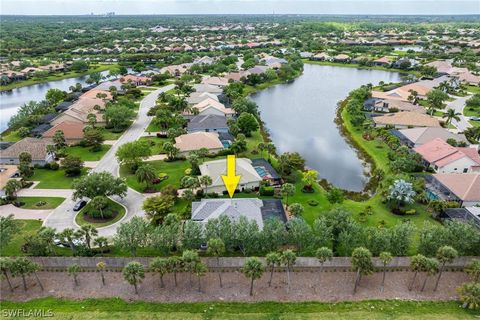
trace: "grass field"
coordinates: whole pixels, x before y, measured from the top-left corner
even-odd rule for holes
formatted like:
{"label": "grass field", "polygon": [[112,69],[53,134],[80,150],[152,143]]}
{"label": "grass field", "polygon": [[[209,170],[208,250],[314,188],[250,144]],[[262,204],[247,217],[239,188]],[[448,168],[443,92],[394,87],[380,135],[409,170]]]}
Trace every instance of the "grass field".
{"label": "grass field", "polygon": [[0,251],[0,256],[15,256],[24,255],[20,250],[25,241],[24,242],[24,237],[35,234],[42,224],[42,221],[38,220],[17,220],[20,232],[16,233],[11,241],[6,248]]}
{"label": "grass field", "polygon": [[86,161],[99,161],[111,147],[110,145],[105,145],[104,143],[99,151],[94,152],[89,149],[91,149],[90,147],[74,146],[66,148],[66,153],[69,155],[79,157],[81,160]]}
{"label": "grass field", "polygon": [[[24,209],[38,209],[42,210],[47,209],[53,209],[59,206],[65,199],[66,198],[58,197],[19,197],[18,196],[17,201],[25,203],[21,208]],[[41,202],[45,202],[45,204],[43,205],[37,205]]]}
{"label": "grass field", "polygon": [[[29,180],[33,181],[37,181],[41,182],[34,188],[41,189],[68,189],[72,188],[72,183],[75,179],[80,177],[66,177],[63,169],[55,170],[51,170],[39,168],[34,169],[34,174]],[[82,175],[86,174],[87,170],[82,168]]]}
{"label": "grass field", "polygon": [[54,316],[50,319],[70,319],[74,320],[93,319],[182,319],[213,319],[217,320],[270,319],[338,319],[358,320],[371,319],[434,320],[452,320],[475,319],[479,316],[478,312],[462,309],[457,302],[423,302],[394,300],[388,301],[374,301],[331,303],[306,302],[302,303],[281,303],[273,302],[251,303],[195,303],[167,304],[140,302],[127,302],[116,298],[108,299],[92,299],[80,301],[46,298],[25,302],[12,302],[4,301],[1,306],[2,312],[6,319],[15,318],[7,313],[16,309],[34,309],[51,310]]}

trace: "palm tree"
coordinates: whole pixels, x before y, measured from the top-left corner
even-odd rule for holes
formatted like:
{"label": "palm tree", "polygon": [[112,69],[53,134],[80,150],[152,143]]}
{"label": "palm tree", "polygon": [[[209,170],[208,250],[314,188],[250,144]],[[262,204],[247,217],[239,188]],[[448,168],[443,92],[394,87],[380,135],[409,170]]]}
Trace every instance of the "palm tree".
{"label": "palm tree", "polygon": [[193,267],[193,273],[197,276],[198,282],[198,291],[201,292],[201,277],[205,276],[206,272],[208,271],[208,269],[205,263],[198,261]]}
{"label": "palm tree", "polygon": [[276,149],[274,144],[272,143],[268,143],[265,145],[265,149],[267,152],[270,160],[270,155],[274,153]]}
{"label": "palm tree", "polygon": [[449,246],[442,246],[437,250],[437,254],[436,256],[441,265],[435,286],[434,291],[436,291],[446,263],[451,263],[454,259],[458,257],[458,252],[453,247]]}
{"label": "palm tree", "polygon": [[80,266],[78,264],[74,264],[68,267],[68,274],[73,277],[75,285],[76,286],[78,286],[78,280],[77,278],[78,274],[81,270]]}
{"label": "palm tree", "polygon": [[85,224],[87,225],[83,225],[79,231],[78,229],[76,233],[79,238],[84,237],[85,239],[85,244],[86,242],[88,248],[91,249],[91,240],[93,237],[98,235],[98,230],[93,226],[89,224]]}
{"label": "palm tree", "polygon": [[260,152],[263,159],[263,153],[266,149],[266,147],[265,143],[261,142],[257,145],[257,148]]}
{"label": "palm tree", "polygon": [[9,200],[15,200],[17,197],[17,193],[21,188],[22,187],[20,182],[18,180],[14,179],[9,179],[11,180],[8,180],[4,188],[5,192],[5,194]]}
{"label": "palm tree", "polygon": [[26,279],[25,277],[33,273],[42,291],[44,290],[42,283],[40,281],[36,272],[40,269],[40,265],[39,265],[24,257],[20,257],[14,260],[13,260],[11,272],[13,277],[20,276],[22,277],[23,286],[25,291],[27,291]]}
{"label": "palm tree", "polygon": [[7,272],[11,272],[13,260],[11,258],[5,257],[1,257],[0,260],[0,271],[7,282],[9,286],[11,293],[14,290]]}
{"label": "palm tree", "polygon": [[197,252],[192,250],[185,250],[182,255],[182,260],[186,271],[189,272],[189,279],[191,285],[191,276],[194,271],[195,264],[199,262],[200,260]]}
{"label": "palm tree", "polygon": [[435,275],[439,270],[439,264],[437,260],[433,258],[427,258],[424,260],[423,271],[427,273],[426,274],[421,290],[423,292],[426,286],[427,281],[429,277]]}
{"label": "palm tree", "polygon": [[155,169],[152,165],[148,164],[143,164],[136,170],[135,174],[136,178],[139,183],[146,183],[148,189],[153,181],[156,177],[157,177]]}
{"label": "palm tree", "polygon": [[456,121],[460,121],[460,117],[462,114],[451,108],[449,108],[442,116],[442,118],[446,118],[446,125],[449,125],[454,118]]}
{"label": "palm tree", "polygon": [[105,285],[105,281],[104,272],[106,268],[106,263],[102,261],[101,261],[96,264],[96,266],[98,271],[100,271],[101,276],[102,284]]}
{"label": "palm tree", "polygon": [[411,291],[415,282],[418,272],[422,271],[425,264],[424,260],[428,258],[420,254],[418,254],[412,257],[411,258],[410,265],[410,269],[414,272],[414,276],[408,288],[410,292]]}
{"label": "palm tree", "polygon": [[150,263],[150,269],[154,272],[158,273],[160,277],[160,281],[161,287],[162,289],[164,286],[163,276],[168,272],[168,262],[165,258],[161,258],[157,257]]}
{"label": "palm tree", "polygon": [[270,275],[269,284],[269,288],[271,285],[275,267],[278,266],[280,266],[282,259],[282,257],[280,253],[276,252],[271,252],[266,255],[266,261],[268,268],[269,266],[271,271]]}
{"label": "palm tree", "polygon": [[290,270],[296,262],[296,255],[292,250],[288,249],[282,253],[281,258],[282,263],[286,266],[287,276],[287,292],[289,291],[290,287]]}
{"label": "palm tree", "polygon": [[414,90],[409,90],[410,94],[407,99],[408,99],[408,101],[415,105],[416,104],[418,103],[418,92]]}
{"label": "palm tree", "polygon": [[382,293],[384,289],[385,278],[386,276],[386,267],[391,261],[392,260],[392,256],[390,252],[387,252],[385,251],[380,253],[379,258],[383,265],[383,274],[381,288]]}
{"label": "palm tree", "polygon": [[463,307],[466,308],[474,310],[480,308],[480,284],[475,282],[470,282],[472,283],[465,283],[458,288],[457,289],[458,295],[459,293],[460,300],[463,304]]}
{"label": "palm tree", "polygon": [[285,183],[281,188],[281,194],[286,197],[286,205],[288,209],[288,200],[289,196],[293,196],[295,193],[296,188],[295,187],[293,184],[289,183]]}
{"label": "palm tree", "polygon": [[372,256],[371,252],[367,249],[363,247],[359,247],[353,250],[351,260],[352,266],[356,269],[357,273],[353,291],[355,295],[358,286],[361,280],[361,276],[370,274],[373,272],[374,268],[372,261]]}
{"label": "palm tree", "polygon": [[[219,238],[214,238],[207,241],[207,253],[211,255],[216,257],[217,263],[217,268],[219,268],[220,268],[219,257],[225,253],[225,245],[223,241]],[[221,288],[223,287],[222,282],[221,272],[220,269],[218,271],[219,283]]]}
{"label": "palm tree", "polygon": [[107,247],[108,245],[108,239],[105,237],[100,236],[100,237],[95,238],[93,242],[94,246],[98,247],[100,252],[103,253]]}
{"label": "palm tree", "polygon": [[321,265],[321,271],[323,271],[323,266],[326,261],[328,261],[332,260],[333,255],[333,251],[329,248],[325,247],[320,247],[322,248],[317,249],[316,253],[316,257],[319,261]]}
{"label": "palm tree", "polygon": [[205,189],[205,194],[207,198],[208,196],[208,186],[212,184],[213,182],[212,178],[210,176],[206,175],[202,175],[201,177],[200,175],[199,181],[200,185],[204,187]]}
{"label": "palm tree", "polygon": [[76,239],[76,233],[74,229],[70,228],[66,228],[59,234],[58,235],[62,241],[65,241],[66,240],[69,245],[70,249],[72,250],[72,254],[75,255],[76,251],[76,247],[74,243],[74,239]]}
{"label": "palm tree", "polygon": [[143,281],[141,280],[145,278],[144,268],[143,264],[140,263],[135,261],[131,261],[133,262],[130,262],[124,267],[123,272],[124,279],[130,284],[134,286],[135,290],[135,293],[138,294],[138,289],[137,285]]}
{"label": "palm tree", "polygon": [[465,270],[471,277],[474,282],[479,282],[480,280],[480,260],[478,259],[472,259],[466,267]]}
{"label": "palm tree", "polygon": [[251,279],[250,292],[250,296],[253,296],[253,290],[254,280],[258,279],[262,277],[264,271],[264,267],[262,263],[258,258],[254,257],[251,257],[246,259],[243,267],[241,271],[247,278]]}
{"label": "palm tree", "polygon": [[167,259],[169,271],[169,272],[173,273],[174,277],[174,282],[176,288],[177,286],[177,272],[178,272],[183,269],[183,262],[181,258],[177,256],[173,256],[168,258]]}

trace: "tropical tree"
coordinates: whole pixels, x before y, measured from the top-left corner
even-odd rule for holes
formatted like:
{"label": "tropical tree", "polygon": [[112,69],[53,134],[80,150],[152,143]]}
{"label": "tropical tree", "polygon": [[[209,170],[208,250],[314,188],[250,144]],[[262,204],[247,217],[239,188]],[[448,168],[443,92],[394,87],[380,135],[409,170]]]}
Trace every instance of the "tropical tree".
{"label": "tropical tree", "polygon": [[183,261],[180,257],[176,256],[172,256],[168,258],[167,257],[167,262],[168,268],[170,273],[173,273],[174,277],[174,282],[176,288],[177,286],[177,273],[181,271],[183,268]]}
{"label": "tropical tree", "polygon": [[73,185],[74,192],[73,197],[76,200],[85,197],[92,199],[97,196],[111,196],[116,195],[122,197],[126,196],[127,190],[127,186],[124,180],[121,178],[114,177],[111,173],[103,171],[105,172],[94,172],[87,175],[76,180],[74,180]]}
{"label": "tropical tree", "polygon": [[396,209],[398,209],[406,203],[413,203],[416,193],[413,187],[412,183],[407,182],[402,179],[398,179],[400,180],[395,180],[393,184],[389,188],[389,193],[387,198],[394,203]]}
{"label": "tropical tree", "polygon": [[464,308],[475,310],[480,308],[480,283],[476,282],[470,283],[465,283],[460,286],[457,290],[460,300],[463,304]]}
{"label": "tropical tree", "polygon": [[442,116],[442,118],[446,118],[446,125],[448,126],[451,122],[453,119],[457,121],[460,121],[460,116],[463,115],[455,110],[456,109],[449,108]]}
{"label": "tropical tree", "polygon": [[273,275],[275,268],[276,267],[280,266],[282,261],[282,256],[280,253],[276,252],[271,252],[266,255],[266,261],[267,265],[270,269],[271,273],[270,272],[269,287],[270,287],[272,282],[273,276]]}
{"label": "tropical tree", "polygon": [[244,275],[251,280],[250,289],[250,293],[249,291],[250,296],[253,296],[253,292],[254,280],[260,279],[262,276],[264,271],[264,267],[262,263],[258,258],[254,257],[251,257],[246,259],[244,265],[241,270]]}
{"label": "tropical tree", "polygon": [[101,261],[96,264],[96,267],[98,271],[99,271],[101,276],[102,284],[105,285],[105,279],[104,272],[106,268],[106,263],[102,261]]}
{"label": "tropical tree", "polygon": [[144,164],[139,166],[135,173],[136,178],[139,183],[146,183],[148,189],[150,188],[153,181],[157,176],[155,169],[152,165],[148,164]]}
{"label": "tropical tree", "polygon": [[208,271],[208,269],[205,263],[198,261],[198,262],[194,264],[192,272],[197,276],[198,284],[198,291],[201,292],[201,277],[205,276],[205,275]]}
{"label": "tropical tree", "polygon": [[444,109],[445,107],[444,100],[445,102],[448,98],[448,94],[440,90],[436,89],[434,89],[427,93],[427,109],[431,116],[432,115],[439,109]]}
{"label": "tropical tree", "polygon": [[60,164],[61,166],[64,170],[67,177],[77,176],[81,174],[84,164],[83,159],[82,161],[80,157],[73,156],[71,155],[67,155],[64,159],[61,160]]}
{"label": "tropical tree", "polygon": [[88,114],[87,115],[87,120],[89,125],[93,128],[95,128],[95,126],[97,123],[97,116],[95,114],[91,113],[90,113]]}
{"label": "tropical tree", "polygon": [[75,286],[78,286],[78,280],[77,278],[78,274],[81,270],[80,266],[78,264],[74,264],[70,266],[69,266],[67,270],[69,275],[73,277]]}
{"label": "tropical tree", "polygon": [[372,256],[371,252],[367,249],[363,247],[359,247],[354,249],[352,253],[351,262],[353,266],[357,273],[355,281],[354,288],[353,292],[356,293],[359,284],[361,280],[362,275],[368,275],[374,272],[374,267],[372,261]]}
{"label": "tropical tree", "polygon": [[117,229],[117,233],[114,237],[114,244],[120,248],[131,252],[132,256],[136,256],[137,249],[142,247],[147,244],[149,234],[151,229],[149,223],[141,217],[136,216],[129,221],[120,225]]}
{"label": "tropical tree", "polygon": [[175,158],[178,154],[180,150],[176,147],[170,142],[165,142],[163,145],[163,151],[166,153],[169,160],[174,160]]}
{"label": "tropical tree", "polygon": [[284,251],[283,250],[281,257],[282,263],[286,266],[287,276],[287,292],[289,291],[291,282],[290,279],[290,272],[291,268],[295,265],[297,257],[295,253],[292,250],[288,249]]}
{"label": "tropical tree", "polygon": [[141,164],[142,160],[146,160],[151,154],[151,148],[147,140],[138,140],[123,144],[119,147],[115,154],[121,165],[124,165],[128,167],[132,173],[135,173]]}
{"label": "tropical tree", "polygon": [[109,202],[107,197],[103,196],[96,196],[91,200],[90,205],[92,208],[99,212],[102,219],[104,218],[103,214],[103,210],[107,207]]}
{"label": "tropical tree", "polygon": [[18,180],[14,179],[9,179],[11,180],[8,180],[4,188],[5,193],[6,197],[10,200],[15,200],[17,197],[17,192],[22,188],[22,184]]}
{"label": "tropical tree", "polygon": [[52,139],[54,143],[55,147],[57,151],[65,147],[66,147],[66,141],[65,139],[64,132],[60,130],[57,130],[54,134],[53,138]]}
{"label": "tropical tree", "polygon": [[11,214],[5,217],[0,217],[0,252],[2,252],[10,243],[13,237],[17,234],[20,229],[19,226],[18,221],[14,219],[14,216],[15,215]]}
{"label": "tropical tree", "polygon": [[383,293],[385,280],[386,274],[386,266],[391,262],[393,258],[390,252],[384,251],[380,253],[379,258],[383,265],[383,274],[382,279],[381,290]]}
{"label": "tropical tree", "polygon": [[282,185],[281,190],[281,194],[286,197],[286,203],[287,209],[289,202],[288,201],[289,197],[294,195],[296,190],[295,185],[294,185],[290,183],[286,183]]}
{"label": "tropical tree", "polygon": [[297,217],[301,216],[301,215],[304,211],[304,207],[299,203],[294,203],[292,204],[291,204],[288,210],[291,214],[292,216]]}
{"label": "tropical tree", "polygon": [[215,257],[216,257],[217,263],[217,268],[219,268],[218,272],[219,282],[221,288],[223,287],[222,283],[222,279],[221,275],[219,257],[222,256],[225,252],[225,243],[219,238],[213,238],[208,240],[207,245],[207,253]]}
{"label": "tropical tree", "polygon": [[77,233],[77,237],[82,238],[84,238],[86,244],[89,249],[91,249],[91,242],[94,237],[98,235],[98,230],[93,226],[89,224],[88,224],[81,226],[81,228],[75,233]]}
{"label": "tropical tree", "polygon": [[24,291],[27,291],[26,279],[25,277],[33,273],[42,291],[44,290],[42,283],[40,281],[36,272],[40,269],[40,265],[24,257],[17,257],[13,262],[11,266],[11,273],[13,277],[20,276],[22,277]]}
{"label": "tropical tree", "polygon": [[474,282],[480,282],[480,260],[478,259],[472,259],[467,265],[465,268],[465,270],[470,276]]}
{"label": "tropical tree", "polygon": [[132,261],[127,264],[124,268],[122,273],[124,278],[129,284],[133,285],[135,289],[135,293],[138,294],[138,284],[142,282],[142,281],[145,277],[144,267],[141,263],[134,261]]}
{"label": "tropical tree", "polygon": [[313,187],[314,183],[317,181],[318,177],[318,172],[315,170],[307,170],[307,171],[303,173],[302,183],[303,181],[304,185],[305,183],[304,190],[310,191],[310,192],[314,190]]}
{"label": "tropical tree", "polygon": [[410,292],[411,291],[415,282],[417,276],[419,272],[423,271],[425,263],[426,258],[427,259],[424,255],[418,254],[410,258],[410,269],[414,272],[414,276],[408,288]]}
{"label": "tropical tree", "polygon": [[321,265],[321,271],[323,271],[324,262],[332,260],[333,256],[333,252],[330,248],[326,247],[320,247],[322,248],[318,248],[315,255],[316,257],[319,261]]}
{"label": "tropical tree", "polygon": [[94,246],[98,247],[99,251],[102,253],[104,253],[106,248],[108,247],[108,239],[105,237],[100,236],[100,237],[95,238],[93,242]]}
{"label": "tropical tree", "polygon": [[426,274],[421,290],[423,292],[426,286],[427,281],[429,277],[435,275],[439,270],[439,264],[437,260],[433,258],[425,258],[423,266],[423,270]]}
{"label": "tropical tree", "polygon": [[154,259],[153,259],[151,263],[150,264],[150,269],[154,272],[159,274],[161,287],[162,289],[164,286],[163,276],[168,272],[168,263],[167,259],[158,257]]}
{"label": "tropical tree", "polygon": [[207,198],[208,196],[208,186],[212,185],[213,181],[211,177],[207,175],[203,175],[199,177],[199,182],[202,187],[204,187],[205,191],[205,194]]}
{"label": "tropical tree", "polygon": [[8,273],[12,271],[13,262],[14,262],[11,258],[5,257],[0,257],[0,271],[2,275],[2,276],[7,282],[9,286],[11,293],[14,290],[9,277]]}
{"label": "tropical tree", "polygon": [[440,279],[444,270],[445,264],[453,262],[454,259],[458,257],[458,252],[453,247],[449,246],[443,246],[438,249],[437,254],[436,256],[441,265],[439,271],[434,290],[435,291],[437,290]]}
{"label": "tropical tree", "polygon": [[189,281],[191,285],[191,276],[194,272],[195,265],[200,262],[200,259],[197,252],[193,250],[185,250],[182,255],[183,266],[185,267],[185,271],[189,272]]}
{"label": "tropical tree", "polygon": [[76,245],[74,244],[74,240],[77,239],[77,235],[78,235],[73,228],[67,228],[58,234],[58,238],[62,241],[66,241],[68,244],[71,250],[73,255],[75,255],[77,250],[76,249]]}
{"label": "tropical tree", "polygon": [[175,204],[175,200],[173,196],[167,194],[163,194],[159,196],[148,197],[144,202],[142,207],[145,212],[146,216],[155,224],[162,224],[167,215],[172,212],[172,210]]}

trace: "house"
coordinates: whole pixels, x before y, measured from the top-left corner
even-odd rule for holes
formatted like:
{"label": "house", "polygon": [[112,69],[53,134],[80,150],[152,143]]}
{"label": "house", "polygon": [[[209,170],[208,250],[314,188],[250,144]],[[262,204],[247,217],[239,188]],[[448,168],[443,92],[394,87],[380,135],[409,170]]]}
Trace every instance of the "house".
{"label": "house", "polygon": [[217,95],[221,94],[223,91],[223,89],[213,85],[207,84],[194,84],[193,87],[194,88],[196,93],[204,92],[208,92]]}
{"label": "house", "polygon": [[412,103],[399,100],[388,99],[368,98],[364,103],[364,110],[371,112],[391,112],[406,111],[413,112],[426,113],[425,109],[421,106],[413,104]]}
{"label": "house", "polygon": [[41,124],[31,130],[30,131],[30,135],[34,137],[41,137],[43,133],[50,129],[53,126],[47,123],[42,123],[44,124]]}
{"label": "house", "polygon": [[115,87],[117,92],[119,93],[123,92],[122,85],[124,84],[120,81],[122,80],[114,80],[112,81],[106,81],[99,84],[96,88],[97,89],[101,90],[110,91],[111,86],[112,87]]}
{"label": "house", "polygon": [[190,104],[190,105],[199,103],[204,100],[208,98],[210,98],[214,100],[219,101],[219,99],[217,95],[212,93],[206,92],[192,92],[186,99],[188,104]]}
{"label": "house", "polygon": [[443,220],[449,220],[462,222],[467,223],[471,223],[475,225],[480,229],[480,207],[475,207],[471,207],[459,208],[449,208],[445,209],[443,213],[439,216]]}
{"label": "house", "polygon": [[480,204],[480,173],[468,173],[464,174],[452,173],[439,173],[437,174],[433,174],[430,182],[427,186],[429,192],[441,199],[446,200],[459,202],[463,207],[472,207]]}
{"label": "house", "polygon": [[210,114],[203,115],[199,115],[192,118],[187,125],[187,133],[200,132],[221,132],[228,133],[229,129],[227,122],[227,118],[225,116]]}
{"label": "house", "polygon": [[67,110],[59,115],[53,120],[51,122],[52,125],[56,125],[63,122],[67,121],[72,122],[79,122],[84,124],[88,123],[88,114],[92,113],[96,116],[98,125],[105,125],[105,120],[102,113],[98,110],[105,106],[106,102],[102,99],[81,98],[77,101]]}
{"label": "house", "polygon": [[421,99],[425,99],[427,95],[432,89],[432,88],[421,83],[417,82],[418,83],[413,83],[402,86],[386,92],[380,91],[372,91],[372,97],[375,98],[384,99],[399,100],[408,102],[409,97],[413,91],[417,93],[417,97]]}
{"label": "house", "polygon": [[135,86],[144,85],[148,85],[150,84],[152,80],[150,77],[140,76],[138,76],[129,74],[120,78],[120,82],[125,83],[131,83],[135,85]]}
{"label": "house", "polygon": [[73,102],[71,101],[64,101],[55,107],[55,111],[58,112],[63,112],[67,110],[72,106]]}
{"label": "house", "polygon": [[[230,108],[226,108],[225,105],[216,100],[211,98],[207,98],[198,103],[193,105],[191,109],[195,109],[198,111],[198,115],[217,115],[229,118],[233,117],[235,115],[235,111]],[[194,116],[190,111],[186,111],[181,114],[186,118],[190,119]]]}
{"label": "house", "polygon": [[48,152],[47,151],[47,146],[54,144],[52,140],[48,139],[44,139],[32,138],[27,137],[15,143],[6,149],[0,151],[0,164],[19,165],[19,155],[23,152],[29,153],[32,157],[32,165],[39,165],[43,166],[47,163],[54,161],[54,155]]}
{"label": "house", "polygon": [[389,67],[392,63],[392,62],[389,58],[384,56],[384,57],[379,58],[372,61],[373,65],[378,66],[385,67]]}
{"label": "house", "polygon": [[403,129],[397,131],[395,135],[400,138],[401,142],[405,144],[410,147],[417,147],[438,138],[444,141],[451,139],[455,140],[459,143],[463,143],[468,144],[468,140],[466,139],[465,135],[461,134],[456,134],[451,132],[446,129],[439,127],[422,127],[417,128]]}
{"label": "house", "polygon": [[390,113],[382,116],[378,116],[372,117],[375,126],[380,127],[390,126],[395,128],[399,128],[424,127],[441,127],[439,121],[434,117],[428,115],[415,112],[398,112],[394,113]]}
{"label": "house", "polygon": [[189,153],[203,148],[208,149],[209,153],[214,154],[223,149],[224,147],[217,133],[209,132],[193,132],[195,133],[184,134],[179,136],[175,138],[175,147],[179,149],[179,153],[181,156],[185,156]]}
{"label": "house", "polygon": [[310,58],[311,60],[316,61],[326,61],[330,59],[330,56],[327,54],[322,52],[322,53],[315,54],[315,55]]}
{"label": "house", "polygon": [[191,220],[204,224],[205,224],[211,219],[219,218],[220,216],[225,215],[230,218],[232,222],[237,222],[242,216],[246,218],[250,221],[255,221],[259,229],[262,230],[265,222],[269,219],[278,219],[286,224],[287,220],[286,214],[280,200],[263,200],[256,198],[233,198],[231,199],[201,199],[201,201],[194,202],[192,203]]}
{"label": "house", "polygon": [[231,72],[226,74],[225,77],[226,78],[230,81],[241,81],[243,77],[244,78],[247,78],[250,73],[247,71],[241,71],[237,72]]}
{"label": "house", "polygon": [[84,93],[80,98],[81,99],[100,99],[108,101],[113,99],[112,94],[107,90],[102,90],[95,88]]}
{"label": "house", "polygon": [[[200,169],[201,175],[207,175],[211,177],[213,182],[211,186],[207,187],[209,192],[221,193],[226,192],[226,189],[222,178],[227,172],[227,161],[225,157],[224,159],[215,160],[206,162],[200,165]],[[251,160],[246,158],[236,158],[236,174],[241,176],[237,189],[241,191],[257,189],[260,185],[262,179],[253,166]]]}
{"label": "house", "polygon": [[193,64],[199,64],[210,65],[214,63],[215,61],[215,59],[207,56],[203,56],[203,57],[196,59],[193,62]]}
{"label": "house", "polygon": [[253,74],[260,75],[265,73],[269,68],[270,67],[259,65],[257,65],[253,67],[247,70],[246,70],[249,74],[249,75]]}
{"label": "house", "polygon": [[208,84],[220,87],[221,88],[222,88],[228,85],[230,80],[224,77],[209,77],[204,79],[200,82],[203,84]]}
{"label": "house", "polygon": [[337,55],[333,57],[332,56],[332,61],[337,62],[345,63],[349,61],[350,61],[350,57],[348,55],[344,54],[341,54]]}
{"label": "house", "polygon": [[66,121],[58,124],[54,126],[44,133],[43,134],[43,138],[53,138],[56,132],[59,131],[63,132],[65,140],[68,145],[74,145],[79,143],[83,140],[84,136],[84,132],[85,124],[77,122]]}
{"label": "house", "polygon": [[412,150],[421,155],[427,165],[431,166],[437,173],[463,173],[480,172],[480,157],[476,148],[463,148],[453,147],[440,138],[436,138]]}
{"label": "house", "polygon": [[254,168],[260,176],[261,177],[263,181],[268,181],[272,186],[280,185],[284,182],[283,181],[281,177],[271,165],[269,162],[262,158],[257,158],[259,159],[252,159],[252,164]]}

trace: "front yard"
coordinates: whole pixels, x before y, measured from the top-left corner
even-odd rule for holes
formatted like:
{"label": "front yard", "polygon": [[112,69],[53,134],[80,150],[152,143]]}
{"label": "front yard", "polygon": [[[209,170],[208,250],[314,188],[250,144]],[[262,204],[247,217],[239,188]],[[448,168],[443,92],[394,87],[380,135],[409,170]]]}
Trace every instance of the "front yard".
{"label": "front yard", "polygon": [[81,160],[86,161],[99,161],[111,147],[112,146],[108,145],[103,144],[100,150],[95,152],[91,151],[91,147],[73,146],[66,148],[66,154],[72,156],[79,157]]}
{"label": "front yard", "polygon": [[20,207],[23,209],[39,209],[37,210],[53,209],[57,207],[66,200],[64,199],[66,198],[58,197],[18,197],[16,202],[25,203]]}
{"label": "front yard", "polygon": [[[65,176],[65,173],[63,169],[55,170],[46,169],[40,168],[35,168],[33,176],[28,179],[31,181],[37,181],[41,182],[34,188],[41,189],[72,189],[72,181],[79,177],[69,177]],[[85,175],[87,173],[87,169],[83,168],[82,171],[82,175]]]}

